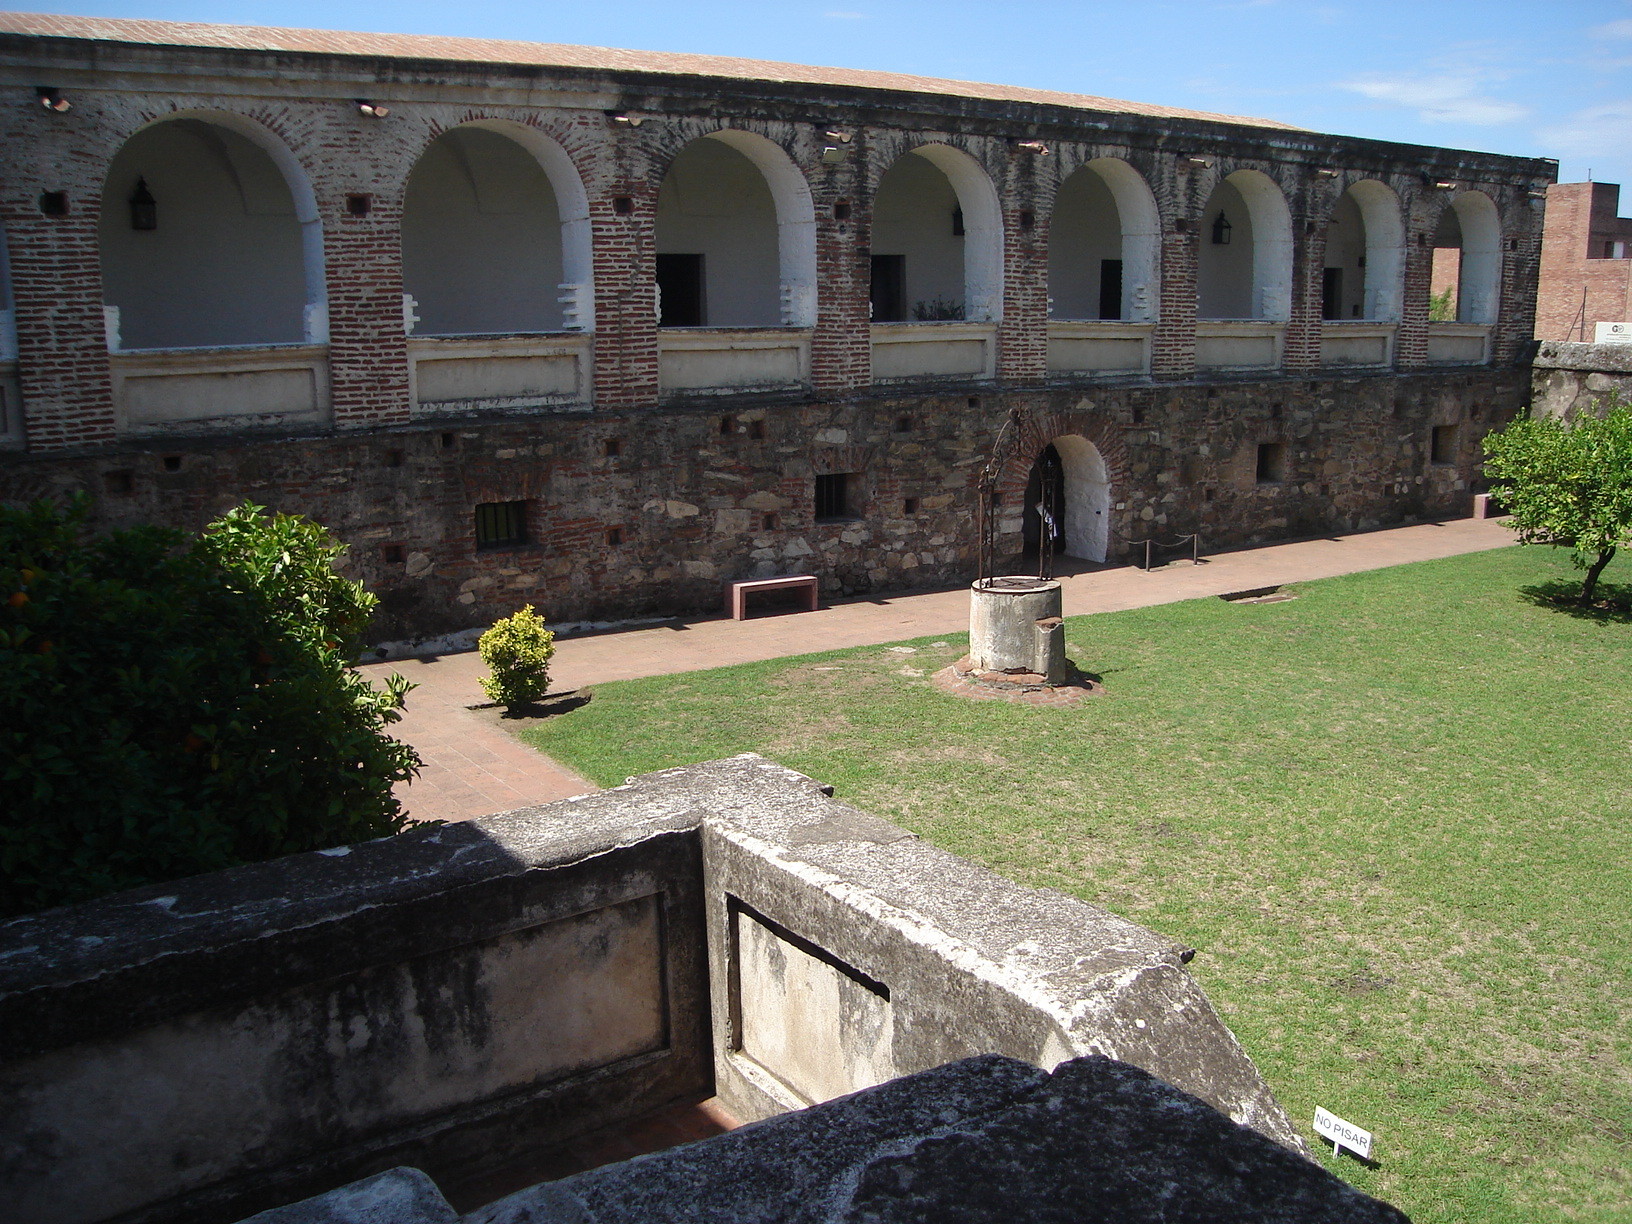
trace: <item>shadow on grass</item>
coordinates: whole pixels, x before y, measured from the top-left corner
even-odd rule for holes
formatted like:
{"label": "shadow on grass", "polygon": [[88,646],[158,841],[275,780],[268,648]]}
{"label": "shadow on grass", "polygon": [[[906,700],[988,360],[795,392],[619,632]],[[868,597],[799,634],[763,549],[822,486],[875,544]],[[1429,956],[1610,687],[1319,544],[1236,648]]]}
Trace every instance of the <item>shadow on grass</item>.
{"label": "shadow on grass", "polygon": [[1530,602],[1550,611],[1600,623],[1632,624],[1632,585],[1599,582],[1592,605],[1582,605],[1579,600],[1582,584],[1579,579],[1554,579],[1519,588],[1521,594]]}

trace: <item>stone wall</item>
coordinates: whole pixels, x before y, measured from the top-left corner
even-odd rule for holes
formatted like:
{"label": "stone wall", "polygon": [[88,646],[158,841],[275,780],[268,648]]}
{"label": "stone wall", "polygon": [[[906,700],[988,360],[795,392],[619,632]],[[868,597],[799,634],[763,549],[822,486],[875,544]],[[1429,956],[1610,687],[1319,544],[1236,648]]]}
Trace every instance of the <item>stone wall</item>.
{"label": "stone wall", "polygon": [[[1480,484],[1478,439],[1522,410],[1527,387],[1521,369],[1446,371],[1164,385],[1114,384],[1001,392],[971,388],[821,401],[719,402],[632,413],[564,413],[482,421],[451,421],[337,436],[144,440],[76,456],[18,455],[5,472],[5,493],[16,501],[86,489],[95,496],[98,527],[156,520],[194,529],[244,498],[322,521],[353,547],[345,565],[381,596],[380,640],[484,625],[530,601],[556,622],[716,609],[726,579],[792,572],[816,572],[829,595],[876,593],[968,580],[975,560],[975,478],[1011,405],[1022,404],[1032,419],[1003,486],[1003,550],[1017,555],[1025,482],[1032,460],[1055,436],[1080,435],[1099,448],[1111,478],[1110,558],[1137,555],[1139,541],[1200,532],[1204,551],[1274,539],[1465,515]],[[473,519],[476,504],[525,501],[530,542],[506,549],[477,549]],[[812,486],[817,473],[851,473],[852,518],[815,522]],[[1257,481],[1257,446],[1285,445],[1284,480]],[[1456,426],[1454,462],[1432,462],[1435,426]]]}
{"label": "stone wall", "polygon": [[1590,411],[1610,398],[1619,397],[1632,403],[1632,345],[1612,344],[1602,345],[1546,341],[1540,344],[1534,363],[1532,381],[1532,415],[1570,418],[1584,410]]}
{"label": "stone wall", "polygon": [[655,774],[577,800],[175,882],[0,924],[0,1192],[16,1224],[231,1220],[404,1162],[424,1169],[451,1195],[539,1149],[671,1103],[721,1095],[745,1118],[763,1118],[971,1054],[1000,1053],[1046,1067],[1083,1054],[1110,1054],[1144,1068],[1293,1151],[1303,1145],[1254,1066],[1184,969],[1187,952],[1155,933],[1057,893],[1023,889],[834,800],[814,781],[751,756]]}

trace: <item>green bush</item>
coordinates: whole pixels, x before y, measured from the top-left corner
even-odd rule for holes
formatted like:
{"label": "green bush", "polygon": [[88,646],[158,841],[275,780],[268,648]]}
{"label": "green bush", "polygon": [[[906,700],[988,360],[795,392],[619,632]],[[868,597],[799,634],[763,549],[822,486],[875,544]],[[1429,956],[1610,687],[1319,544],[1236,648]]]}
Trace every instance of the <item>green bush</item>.
{"label": "green bush", "polygon": [[168,529],[140,527],[89,539],[82,500],[65,512],[45,504],[0,511],[0,774],[7,816],[0,826],[0,917],[81,900],[130,887],[394,833],[408,823],[391,785],[416,774],[420,762],[412,749],[386,735],[410,686],[398,676],[378,692],[348,664],[376,600],[331,567],[341,550],[316,523],[246,505],[213,522],[198,539]]}
{"label": "green bush", "polygon": [[1570,424],[1553,417],[1523,418],[1484,438],[1485,472],[1492,482],[1490,492],[1509,510],[1521,543],[1571,547],[1574,566],[1586,572],[1578,602],[1586,606],[1594,602],[1599,576],[1621,547],[1632,542],[1632,403],[1620,398],[1596,405],[1601,415],[1586,411]]}
{"label": "green bush", "polygon": [[510,616],[499,620],[480,637],[478,644],[481,657],[492,673],[480,681],[484,693],[492,700],[511,708],[536,700],[549,689],[548,666],[555,649],[553,643],[554,633],[545,627],[545,621],[529,604]]}

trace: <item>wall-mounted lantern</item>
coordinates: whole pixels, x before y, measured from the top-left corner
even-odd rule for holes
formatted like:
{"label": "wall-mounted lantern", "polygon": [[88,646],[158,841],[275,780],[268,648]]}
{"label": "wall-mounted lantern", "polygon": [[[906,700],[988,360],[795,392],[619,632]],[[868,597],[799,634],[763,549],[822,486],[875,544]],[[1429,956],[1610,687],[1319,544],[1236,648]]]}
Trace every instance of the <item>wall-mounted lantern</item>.
{"label": "wall-mounted lantern", "polygon": [[1233,227],[1222,210],[1216,216],[1211,228],[1211,242],[1216,245],[1226,245],[1230,244]]}
{"label": "wall-mounted lantern", "polygon": [[35,90],[38,104],[46,110],[56,113],[65,113],[72,109],[72,104],[57,87],[39,86]]}
{"label": "wall-mounted lantern", "polygon": [[156,202],[143,177],[139,177],[128,202],[131,228],[136,231],[153,231],[157,229],[157,207]]}

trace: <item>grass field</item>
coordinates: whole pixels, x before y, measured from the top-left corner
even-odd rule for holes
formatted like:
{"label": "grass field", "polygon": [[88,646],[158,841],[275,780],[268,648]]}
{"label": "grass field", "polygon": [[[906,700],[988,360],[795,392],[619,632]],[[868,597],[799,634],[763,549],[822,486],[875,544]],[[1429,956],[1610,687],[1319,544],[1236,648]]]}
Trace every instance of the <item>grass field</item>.
{"label": "grass field", "polygon": [[[1027,884],[1049,886],[1125,915],[1200,949],[1191,968],[1306,1134],[1317,1103],[1375,1132],[1377,1167],[1323,1155],[1345,1179],[1404,1208],[1419,1224],[1632,1220],[1632,630],[1626,618],[1581,619],[1523,592],[1573,575],[1562,553],[1506,549],[1305,584],[1288,603],[1232,604],[1213,599],[1071,620],[1070,657],[1105,681],[1107,695],[1062,711],[952,698],[923,680],[964,652],[964,638],[945,637],[597,687],[589,704],[526,732],[532,743],[605,785],[648,770],[754,750],[834,785],[840,797]],[[1604,577],[1626,583],[1632,568],[1623,558]]]}

